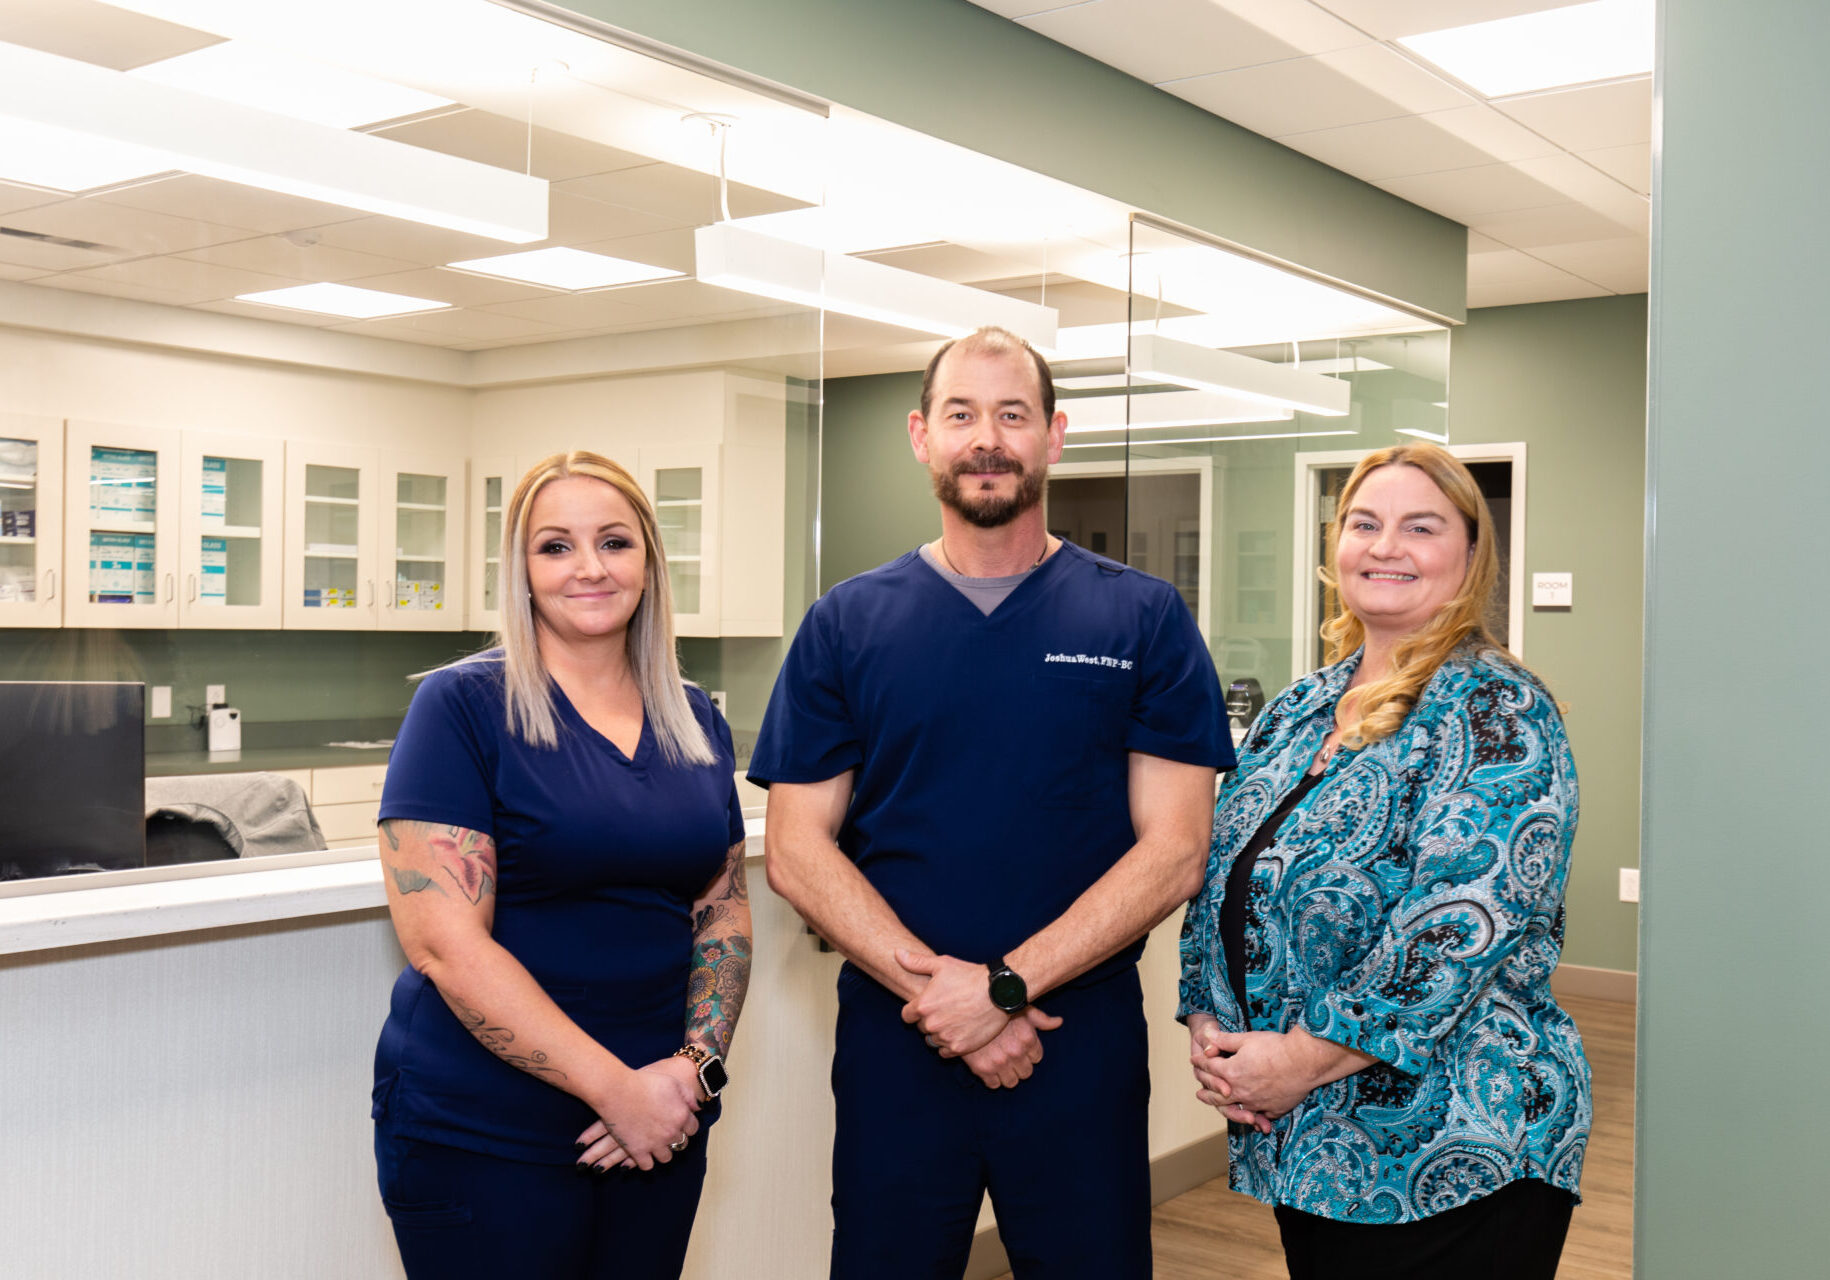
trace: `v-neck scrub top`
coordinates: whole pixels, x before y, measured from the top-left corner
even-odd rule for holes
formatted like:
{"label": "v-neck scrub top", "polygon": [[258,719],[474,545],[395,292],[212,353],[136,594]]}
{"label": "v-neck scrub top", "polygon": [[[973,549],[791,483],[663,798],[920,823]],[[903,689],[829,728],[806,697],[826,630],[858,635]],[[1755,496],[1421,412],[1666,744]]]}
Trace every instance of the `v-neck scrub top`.
{"label": "v-neck scrub top", "polygon": [[[834,587],[808,611],[777,682],[748,770],[752,782],[813,783],[856,769],[853,798],[837,842],[907,926],[932,948],[975,963],[997,958],[1058,917],[1136,843],[1129,810],[1128,757],[1132,751],[1209,767],[1230,767],[1232,755],[1213,664],[1185,603],[1168,583],[1065,543],[987,616],[913,552]],[[1090,984],[1131,964],[1143,949],[1140,941],[1078,980]]]}
{"label": "v-neck scrub top", "polygon": [[[507,731],[500,653],[429,674],[416,692],[389,761],[379,817],[460,826],[492,836],[498,853],[493,937],[525,966],[542,988],[581,1028],[632,1067],[666,1057],[683,1043],[692,941],[691,905],[718,873],[731,846],[744,838],[730,729],[702,690],[688,687],[689,702],[717,757],[708,765],[671,765],[662,756],[647,722],[630,757],[585,722],[555,686],[560,744],[553,750],[532,747]],[[462,1026],[430,982],[409,966],[398,978],[376,1056],[375,1115],[403,1135],[516,1159],[570,1163],[576,1136],[594,1120],[589,1107],[571,1095],[498,1059]]]}

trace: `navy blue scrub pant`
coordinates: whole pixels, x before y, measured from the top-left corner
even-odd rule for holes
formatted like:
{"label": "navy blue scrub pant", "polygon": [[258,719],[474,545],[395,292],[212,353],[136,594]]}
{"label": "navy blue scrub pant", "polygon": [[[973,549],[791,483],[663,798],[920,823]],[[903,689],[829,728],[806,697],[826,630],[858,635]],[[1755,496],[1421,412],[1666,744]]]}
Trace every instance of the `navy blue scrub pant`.
{"label": "navy blue scrub pant", "polygon": [[835,1102],[832,1280],[957,1280],[964,1272],[982,1198],[988,1191],[1016,1280],[1142,1280],[1151,1274],[1147,1107],[1149,1091],[1147,1040],[1139,980],[1134,966],[1087,987],[1052,991],[1037,1004],[1065,1021],[1057,1031],[1042,1033],[1043,1062],[1015,1089],[988,1089],[958,1060],[942,1059],[900,1015],[903,1001],[848,965],[842,972],[832,1084]]}
{"label": "navy blue scrub pant", "polygon": [[463,1280],[523,1276],[552,1280],[678,1280],[705,1175],[708,1128],[695,1135],[686,1151],[650,1171],[616,1169],[604,1175],[574,1173],[574,1165],[525,1163],[395,1135],[377,1125],[376,1152],[381,1192],[409,1280]]}

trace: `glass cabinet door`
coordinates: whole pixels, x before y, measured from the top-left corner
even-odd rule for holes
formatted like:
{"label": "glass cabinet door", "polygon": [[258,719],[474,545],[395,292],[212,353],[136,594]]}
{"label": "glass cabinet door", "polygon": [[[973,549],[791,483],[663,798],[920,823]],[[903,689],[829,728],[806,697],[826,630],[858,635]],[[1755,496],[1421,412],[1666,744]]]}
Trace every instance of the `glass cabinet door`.
{"label": "glass cabinet door", "polygon": [[666,553],[673,596],[675,631],[680,636],[715,636],[719,634],[718,539],[718,445],[642,451],[642,483],[653,504],[662,544]]}
{"label": "glass cabinet door", "polygon": [[283,625],[289,629],[373,629],[378,612],[375,561],[377,453],[373,450],[289,442],[285,449],[286,489]]}
{"label": "glass cabinet door", "polygon": [[518,472],[512,460],[504,457],[474,459],[470,465],[470,515],[467,559],[468,585],[467,629],[475,631],[497,631],[500,627],[500,590],[504,579],[500,559],[503,515]]}
{"label": "glass cabinet door", "polygon": [[0,626],[57,626],[62,620],[62,600],[59,580],[62,522],[61,464],[63,453],[63,424],[59,420],[0,413]]}
{"label": "glass cabinet door", "polygon": [[177,511],[174,480],[178,465],[178,432],[164,429],[73,423],[67,425],[67,455],[71,462],[66,488],[71,541],[67,549],[66,578],[71,586],[64,619],[67,625],[115,627],[170,627],[178,619],[176,555]]}
{"label": "glass cabinet door", "polygon": [[281,541],[278,535],[284,450],[281,441],[186,432],[185,436],[181,520],[181,625],[200,628],[277,627],[281,624]]}
{"label": "glass cabinet door", "polygon": [[461,630],[465,622],[459,557],[464,513],[462,464],[420,459],[390,461],[384,472],[390,479],[393,503],[384,518],[384,545],[391,549],[380,627],[399,630]]}

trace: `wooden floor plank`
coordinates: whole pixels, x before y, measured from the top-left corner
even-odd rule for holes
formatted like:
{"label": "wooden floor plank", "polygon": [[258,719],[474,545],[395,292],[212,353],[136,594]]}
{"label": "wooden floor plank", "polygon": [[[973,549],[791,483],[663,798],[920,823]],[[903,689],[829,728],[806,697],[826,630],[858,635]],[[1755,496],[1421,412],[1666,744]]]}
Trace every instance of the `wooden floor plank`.
{"label": "wooden floor plank", "polygon": [[[1581,1030],[1594,1077],[1595,1122],[1582,1181],[1583,1203],[1576,1209],[1557,1280],[1632,1280],[1632,1187],[1635,1006],[1593,998],[1559,997]],[[1231,1192],[1220,1178],[1161,1204],[1152,1215],[1157,1280],[1289,1280],[1271,1208]]]}

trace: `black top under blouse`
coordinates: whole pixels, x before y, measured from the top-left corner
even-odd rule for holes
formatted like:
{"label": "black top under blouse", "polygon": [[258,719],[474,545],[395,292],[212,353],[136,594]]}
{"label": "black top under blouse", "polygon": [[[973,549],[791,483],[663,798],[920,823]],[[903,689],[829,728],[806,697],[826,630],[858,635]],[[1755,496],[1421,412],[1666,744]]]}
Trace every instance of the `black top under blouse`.
{"label": "black top under blouse", "polygon": [[1245,946],[1246,905],[1252,873],[1259,855],[1274,842],[1279,828],[1298,804],[1322,779],[1323,773],[1306,774],[1259,828],[1237,857],[1229,873],[1220,910],[1219,927],[1227,973],[1241,1014],[1242,1029],[1249,1029],[1250,1019],[1247,1002]]}

